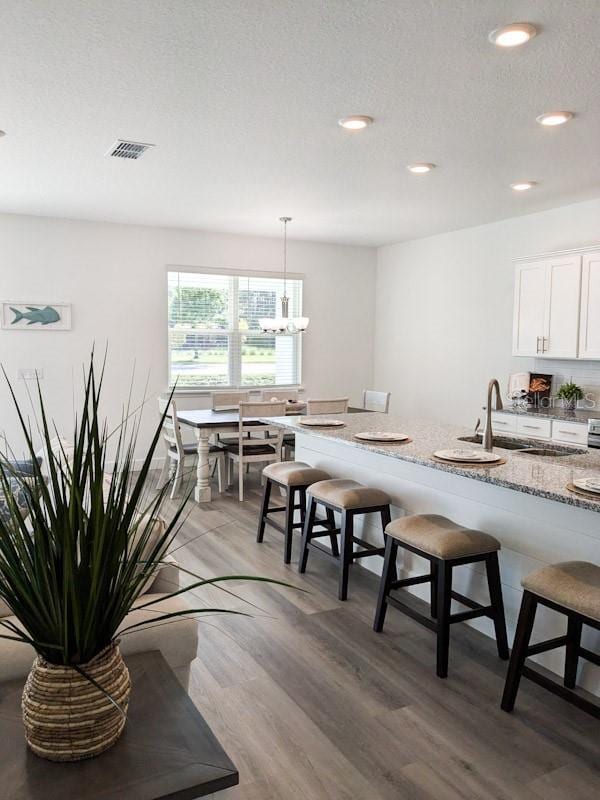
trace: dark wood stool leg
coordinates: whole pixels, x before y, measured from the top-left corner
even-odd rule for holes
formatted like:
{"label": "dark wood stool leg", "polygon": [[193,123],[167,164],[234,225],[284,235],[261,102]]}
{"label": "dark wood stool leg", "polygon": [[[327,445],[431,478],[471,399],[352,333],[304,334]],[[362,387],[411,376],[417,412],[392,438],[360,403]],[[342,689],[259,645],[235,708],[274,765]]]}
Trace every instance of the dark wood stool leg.
{"label": "dark wood stool leg", "polygon": [[438,569],[437,562],[431,560],[430,565],[430,616],[435,619],[437,616],[437,597],[438,575]]}
{"label": "dark wood stool leg", "polygon": [[574,689],[576,685],[577,672],[582,630],[582,622],[569,615],[568,619],[566,652],[564,682],[564,686],[570,689]]}
{"label": "dark wood stool leg", "polygon": [[[391,521],[391,514],[389,505],[383,507],[380,513],[381,517],[382,527],[384,535],[384,544],[387,545],[387,541],[388,537],[386,536],[385,531],[387,527]],[[391,580],[393,581],[397,580],[397,568],[395,558],[392,564],[392,573]]]}
{"label": "dark wood stool leg", "polygon": [[486,558],[486,570],[490,599],[490,603],[493,608],[493,619],[498,652],[499,657],[504,660],[508,660],[509,654],[506,625],[499,568],[498,555],[496,551]]}
{"label": "dark wood stool leg", "polygon": [[389,593],[390,584],[397,578],[391,576],[396,573],[397,543],[391,536],[387,536],[383,570],[379,587],[379,593],[373,627],[375,632],[381,632],[384,624],[387,608],[387,597]]}
{"label": "dark wood stool leg", "polygon": [[256,541],[259,543],[263,542],[264,533],[272,485],[271,481],[268,477],[265,482],[261,507],[261,510],[259,518],[258,528]]}
{"label": "dark wood stool leg", "polygon": [[534,595],[529,592],[524,591],[517,626],[501,704],[501,708],[507,712],[511,712],[514,708],[522,671],[526,658],[536,613],[537,601]]}
{"label": "dark wood stool leg", "polygon": [[436,672],[439,678],[446,678],[448,673],[449,647],[450,622],[451,600],[452,566],[447,562],[438,562],[437,614],[437,655]]}
{"label": "dark wood stool leg", "polygon": [[[337,534],[333,533],[330,536],[331,546],[332,552],[334,556],[339,557],[340,554],[337,537]],[[327,507],[326,512],[326,518],[329,525],[334,530],[336,526],[335,521],[335,516],[333,510]]]}
{"label": "dark wood stool leg", "polygon": [[306,570],[308,555],[310,536],[312,533],[316,513],[317,503],[315,499],[310,496],[308,512],[305,519],[302,536],[301,549],[299,563],[299,572],[303,574]]}
{"label": "dark wood stool leg", "polygon": [[296,490],[292,487],[288,485],[286,501],[285,524],[284,545],[284,563],[288,565],[291,561],[293,537],[294,509],[296,497]]}
{"label": "dark wood stool leg", "polygon": [[300,503],[300,518],[302,525],[303,529],[306,517],[306,487],[302,487],[299,491]]}
{"label": "dark wood stool leg", "polygon": [[347,599],[349,571],[352,562],[353,544],[353,513],[348,511],[343,511],[340,524],[342,551],[340,564],[339,585],[338,597],[341,602]]}

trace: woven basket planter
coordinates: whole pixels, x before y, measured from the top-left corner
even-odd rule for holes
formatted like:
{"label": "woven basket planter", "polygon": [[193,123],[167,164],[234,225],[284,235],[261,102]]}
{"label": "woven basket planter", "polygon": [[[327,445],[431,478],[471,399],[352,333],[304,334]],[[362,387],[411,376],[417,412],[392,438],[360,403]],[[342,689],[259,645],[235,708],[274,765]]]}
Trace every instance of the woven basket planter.
{"label": "woven basket planter", "polygon": [[43,758],[54,761],[74,761],[94,757],[111,747],[121,735],[125,724],[131,688],[129,673],[117,645],[111,645],[86,664],[80,666],[82,670],[104,689],[121,709],[122,714],[106,695],[73,668],[51,664],[38,655],[28,677],[23,694],[22,707],[27,742],[32,751]]}

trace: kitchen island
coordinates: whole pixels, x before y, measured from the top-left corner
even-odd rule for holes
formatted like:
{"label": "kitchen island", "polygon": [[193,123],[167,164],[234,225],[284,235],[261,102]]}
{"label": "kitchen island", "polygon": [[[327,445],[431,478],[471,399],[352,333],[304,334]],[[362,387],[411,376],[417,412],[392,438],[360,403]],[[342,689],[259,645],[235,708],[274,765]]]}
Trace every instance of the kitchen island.
{"label": "kitchen island", "polygon": [[[457,440],[470,432],[453,426],[377,413],[358,415],[334,415],[346,424],[340,428],[304,428],[300,416],[269,419],[296,434],[296,459],[327,470],[334,477],[347,477],[386,491],[392,498],[392,516],[419,513],[441,514],[467,527],[484,530],[501,540],[500,565],[510,642],[513,634],[521,598],[520,578],[541,566],[561,561],[582,560],[600,563],[600,501],[574,494],[566,488],[574,477],[600,475],[600,452],[573,449],[573,455],[549,457],[496,448],[507,462],[497,466],[464,466],[437,462],[432,458],[433,451],[467,445]],[[487,585],[480,564],[456,568],[454,577],[456,590],[482,603],[487,602]],[[533,641],[564,634],[565,620],[546,608],[539,608]],[[402,432],[412,440],[404,444],[367,443],[353,438],[360,431]],[[399,570],[406,577],[427,571],[422,560],[410,553],[399,556]],[[600,696],[600,679],[597,668],[584,662],[580,676],[581,685]],[[557,650],[536,657],[540,663],[556,672],[562,672],[564,651]],[[376,521],[367,517],[358,535],[373,542],[382,541]],[[597,632],[585,630],[583,645],[600,651],[600,637]],[[491,621],[479,618],[469,623],[492,636]],[[410,591],[424,599],[428,596],[428,588],[416,585]]]}

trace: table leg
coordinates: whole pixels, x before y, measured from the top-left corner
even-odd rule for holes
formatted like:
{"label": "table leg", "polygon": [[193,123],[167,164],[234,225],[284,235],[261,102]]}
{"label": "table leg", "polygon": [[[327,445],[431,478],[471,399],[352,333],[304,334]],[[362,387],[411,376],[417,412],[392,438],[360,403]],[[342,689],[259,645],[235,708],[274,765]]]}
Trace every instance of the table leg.
{"label": "table leg", "polygon": [[209,431],[205,429],[199,429],[197,433],[198,441],[197,481],[194,496],[197,503],[211,502],[211,488],[209,482],[210,473],[209,464]]}

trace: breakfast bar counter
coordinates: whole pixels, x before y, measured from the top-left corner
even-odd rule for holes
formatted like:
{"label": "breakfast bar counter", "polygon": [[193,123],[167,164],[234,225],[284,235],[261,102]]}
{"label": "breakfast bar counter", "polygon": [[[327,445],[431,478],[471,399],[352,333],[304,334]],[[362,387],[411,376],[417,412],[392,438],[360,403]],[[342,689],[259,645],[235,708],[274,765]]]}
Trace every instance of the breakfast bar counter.
{"label": "breakfast bar counter", "polygon": [[[459,427],[377,413],[359,415],[336,415],[336,419],[344,422],[344,427],[310,428],[303,424],[306,418],[290,417],[270,419],[296,435],[296,459],[326,470],[334,477],[346,477],[386,491],[392,499],[392,516],[420,513],[441,514],[467,527],[482,530],[498,538],[502,544],[500,563],[509,634],[513,635],[521,598],[521,578],[545,564],[578,560],[600,563],[600,499],[589,498],[571,492],[566,486],[579,477],[600,477],[600,451],[571,448],[572,456],[543,456],[496,448],[504,463],[495,466],[463,465],[435,461],[432,454],[441,448],[477,447],[459,439],[471,433]],[[487,587],[484,574],[477,565],[459,567],[456,572],[456,591],[487,603]],[[564,620],[548,609],[540,609],[535,631],[536,640],[564,634]],[[412,440],[402,444],[370,443],[356,439],[355,434],[368,431],[398,432],[407,435]],[[557,650],[535,657],[546,667],[560,673],[563,668],[564,650]],[[600,695],[600,682],[597,669],[585,663],[580,684]],[[417,557],[406,553],[398,567],[405,578],[424,571]],[[381,541],[378,526],[367,517],[359,535],[375,543]],[[586,629],[582,643],[591,649],[600,649],[600,634]],[[490,620],[478,619],[469,623],[492,636]],[[429,589],[416,585],[411,591],[425,600]]]}

